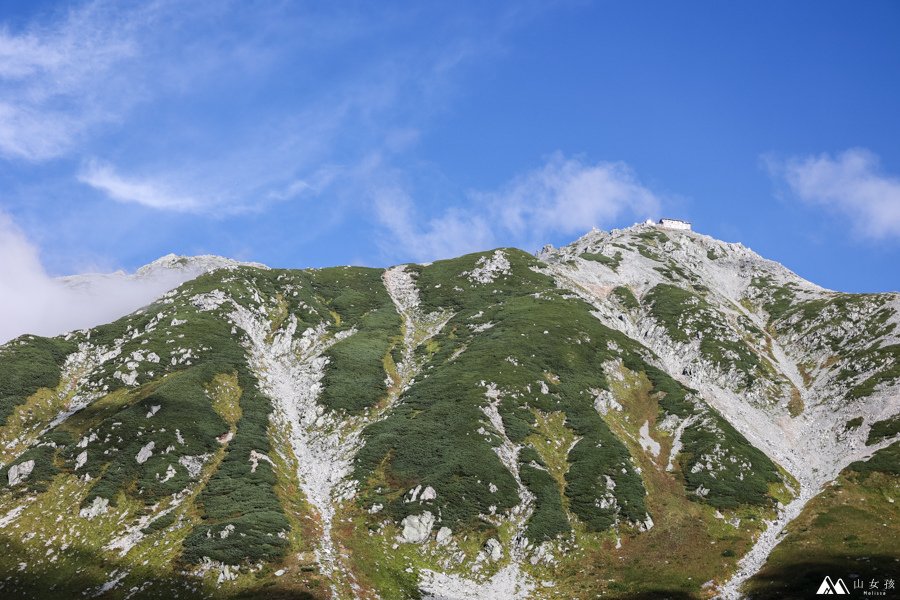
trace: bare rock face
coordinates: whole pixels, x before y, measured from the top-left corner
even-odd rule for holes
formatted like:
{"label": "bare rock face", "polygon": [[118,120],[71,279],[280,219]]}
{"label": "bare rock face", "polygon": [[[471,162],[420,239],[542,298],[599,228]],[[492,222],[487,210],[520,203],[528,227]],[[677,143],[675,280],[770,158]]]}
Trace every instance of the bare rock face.
{"label": "bare rock face", "polygon": [[11,487],[26,480],[28,476],[32,471],[35,465],[35,460],[28,460],[11,467],[8,472],[8,476],[9,486]]}
{"label": "bare rock face", "polygon": [[421,543],[428,539],[432,530],[435,520],[434,516],[430,511],[426,511],[419,515],[409,515],[400,522],[404,530],[398,540],[404,543]]}
{"label": "bare rock face", "polygon": [[152,456],[155,443],[151,441],[140,449],[140,450],[136,456],[136,461],[140,464],[142,464],[148,460]]}
{"label": "bare rock face", "polygon": [[76,456],[75,469],[76,471],[80,468],[86,464],[88,456],[87,451],[83,451]]}
{"label": "bare rock face", "polygon": [[99,515],[107,512],[109,504],[109,500],[105,498],[95,497],[92,503],[87,507],[81,509],[79,514],[82,518],[91,519]]}
{"label": "bare rock face", "polygon": [[431,486],[427,486],[422,492],[419,498],[421,502],[422,501],[427,501],[434,500],[437,496],[436,491]]}
{"label": "bare rock face", "polygon": [[503,554],[502,547],[498,540],[490,537],[485,544],[485,551],[487,555],[490,560],[495,562],[501,559]]}
{"label": "bare rock face", "polygon": [[436,540],[439,545],[444,545],[449,543],[451,539],[452,534],[452,530],[447,527],[441,527],[438,531],[436,535]]}

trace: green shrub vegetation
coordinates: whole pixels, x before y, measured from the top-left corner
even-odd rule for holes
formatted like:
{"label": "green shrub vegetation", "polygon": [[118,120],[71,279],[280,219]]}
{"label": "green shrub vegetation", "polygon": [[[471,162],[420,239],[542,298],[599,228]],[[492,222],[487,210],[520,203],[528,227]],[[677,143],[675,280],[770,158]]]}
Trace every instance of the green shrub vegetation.
{"label": "green shrub vegetation", "polygon": [[571,528],[562,503],[558,483],[548,472],[545,465],[535,450],[529,446],[520,451],[520,477],[523,483],[535,496],[534,509],[526,529],[526,537],[530,540],[539,543],[543,541],[550,540],[569,532]]}
{"label": "green shrub vegetation", "polygon": [[[701,421],[699,425],[687,428],[682,436],[683,454],[680,460],[687,489],[695,493],[701,488],[708,491],[704,497],[704,501],[718,508],[735,508],[741,505],[766,505],[774,503],[769,494],[769,483],[781,483],[781,478],[774,464],[758,449],[753,446],[723,418],[716,414],[717,418]],[[694,472],[694,465],[703,465],[705,457],[714,457],[714,469],[702,468]]]}
{"label": "green shrub vegetation", "polygon": [[600,263],[608,267],[614,271],[617,271],[618,267],[621,263],[622,259],[622,253],[618,250],[612,257],[599,253],[592,253],[586,252],[581,254],[580,257],[584,259]]}
{"label": "green shrub vegetation", "polygon": [[[59,466],[72,471],[76,457],[83,450],[87,452],[87,462],[77,473],[90,475],[94,483],[82,505],[101,497],[116,505],[121,493],[149,505],[192,484],[181,457],[193,457],[203,463],[222,446],[216,439],[233,428],[216,411],[207,390],[218,374],[235,372],[240,389],[240,417],[223,459],[198,496],[197,504],[202,523],[184,540],[184,560],[194,561],[206,556],[232,564],[278,556],[287,544],[278,534],[289,527],[273,488],[274,476],[268,463],[262,460],[251,474],[250,451],[271,453],[267,431],[272,405],[258,390],[258,384],[246,362],[245,352],[225,316],[232,308],[229,303],[213,311],[200,311],[189,301],[193,295],[219,289],[229,292],[236,302],[247,303],[275,298],[275,289],[284,286],[285,272],[247,269],[209,273],[183,286],[170,302],[161,302],[89,333],[91,342],[105,347],[122,344],[121,358],[109,362],[92,377],[94,387],[106,386],[111,403],[103,399],[44,437],[56,447],[42,443],[18,459],[27,461],[31,453],[38,453],[35,470],[27,481],[29,486],[41,485]],[[290,296],[289,311],[312,323],[318,315],[314,296],[309,292],[299,298]],[[135,367],[140,385],[130,390],[112,374],[129,370],[125,364],[137,350],[146,358]],[[236,526],[233,537],[207,536],[209,529],[219,530],[230,524]],[[293,285],[308,287],[308,274],[290,275]],[[140,463],[135,457],[152,441],[152,456]],[[184,349],[191,350],[191,359],[170,361]],[[91,436],[86,447],[75,446],[79,438]],[[189,327],[171,324],[174,318],[190,323]],[[151,352],[159,356],[158,363],[145,360]]]}
{"label": "green shrub vegetation", "polygon": [[[717,313],[709,303],[698,295],[674,285],[660,284],[651,289],[644,298],[645,305],[649,306],[650,312],[665,328],[670,338],[678,342],[687,343],[699,336],[701,354],[722,370],[734,368],[743,374],[745,385],[749,385],[759,376],[765,373],[766,367],[757,354],[743,339],[735,339],[737,334],[726,325],[727,320]],[[763,333],[746,321],[743,325],[748,332],[761,337]]]}
{"label": "green shrub vegetation", "polygon": [[640,308],[640,304],[632,291],[628,287],[622,286],[617,286],[611,292],[612,296],[624,307],[631,310]]}
{"label": "green shrub vegetation", "polygon": [[177,517],[176,511],[172,511],[154,520],[141,531],[146,535],[154,532],[163,530],[174,524]]}
{"label": "green shrub vegetation", "polygon": [[856,368],[839,373],[838,380],[848,380],[860,370],[874,369],[875,373],[849,390],[848,399],[856,399],[866,397],[872,394],[879,385],[894,382],[900,379],[900,343],[881,347],[872,346],[862,352],[853,354],[852,359]]}
{"label": "green shrub vegetation", "polygon": [[869,432],[866,442],[867,445],[872,445],[884,439],[887,439],[900,434],[900,413],[889,418],[877,422],[873,424]]}
{"label": "green shrub vegetation", "polygon": [[[384,359],[400,337],[401,320],[381,280],[382,271],[377,269],[349,268],[338,270],[322,270],[315,273],[314,286],[319,295],[328,298],[327,304],[340,318],[340,329],[356,328],[356,333],[332,346],[326,354],[329,360],[324,380],[324,388],[319,400],[327,407],[356,412],[371,406],[386,393]],[[340,274],[339,282],[333,277]]]}
{"label": "green shrub vegetation", "polygon": [[[268,343],[327,324],[327,335],[350,334],[328,348],[319,402],[338,417],[366,424],[353,467],[359,493],[336,509],[332,537],[362,593],[416,596],[418,570],[442,564],[446,547],[394,545],[395,525],[406,516],[431,511],[468,558],[455,569],[464,570],[489,536],[508,543],[512,527],[495,519],[520,505],[520,483],[534,495],[524,535],[534,543],[557,540],[556,565],[525,565],[534,577],[553,574],[557,595],[581,596],[588,576],[604,583],[593,591],[622,595],[653,590],[634,583],[662,571],[686,594],[703,594],[702,582],[728,575],[776,501],[787,502],[784,473],[693,391],[656,366],[660,357],[594,316],[595,308],[558,286],[535,257],[510,248],[408,267],[416,282],[423,312],[439,311],[449,319],[440,332],[416,349],[416,372],[388,411],[380,403],[404,353],[403,321],[384,286],[382,270],[352,267],[303,270],[240,268],[207,273],[132,315],[65,339],[24,336],[0,348],[0,424],[8,441],[26,432],[0,468],[1,515],[24,498],[29,504],[12,529],[39,531],[34,540],[0,536],[0,546],[19,549],[33,566],[51,532],[99,530],[83,547],[61,548],[52,569],[69,569],[76,559],[92,566],[55,591],[99,589],[115,567],[130,572],[115,593],[124,592],[156,570],[182,592],[185,572],[205,558],[252,567],[219,588],[194,588],[187,594],[236,597],[320,594],[328,583],[315,572],[316,517],[297,487],[295,458],[287,453],[286,433],[272,418],[273,407],[248,360],[243,332],[229,316],[244,306],[259,320]],[[900,376],[900,346],[881,343],[894,330],[888,296],[830,294],[815,301],[803,301],[798,289],[757,277],[741,304],[749,311],[767,310],[770,335],[800,334],[841,365],[832,371],[857,398]],[[651,315],[677,343],[698,342],[702,356],[720,369],[741,373],[747,386],[774,373],[763,353],[770,338],[746,317],[716,310],[700,280],[662,252],[670,237],[651,228],[612,256],[587,252],[580,257],[618,270],[626,250],[634,249],[658,262],[655,270],[679,285],[658,285],[639,299],[628,286],[613,287],[608,300],[633,317]],[[92,394],[92,403],[47,432],[31,426],[46,420],[36,406],[54,416],[67,398],[59,392],[65,358],[84,341],[113,354],[80,385],[79,394]],[[850,466],[840,483],[882,485],[899,475],[900,442]],[[112,534],[140,522],[146,537],[123,558],[103,548]],[[36,521],[55,495],[76,501],[73,514],[42,532]],[[900,416],[873,423],[867,444],[891,440],[900,430]],[[510,267],[481,282],[469,276],[500,251]],[[35,467],[23,484],[6,490],[9,467],[33,459]],[[636,431],[646,421],[663,451],[656,457],[641,449]],[[673,473],[664,469],[674,427],[685,422]],[[88,522],[76,513],[101,497],[114,509]],[[224,293],[222,306],[198,306],[196,294]],[[17,581],[17,560],[0,561],[1,579]],[[435,498],[411,501],[408,492],[418,486],[435,488]],[[717,508],[744,520],[739,530],[714,517]],[[687,540],[670,567],[665,553],[672,539]],[[622,406],[622,412],[597,405],[610,392]],[[649,532],[637,533],[649,514],[657,525]],[[863,426],[862,416],[846,421],[847,430]],[[252,457],[254,452],[269,455],[277,466]],[[182,492],[182,504],[159,517]],[[806,380],[817,366],[808,361],[802,371]],[[487,577],[504,563],[485,564]],[[833,511],[819,521],[837,520],[841,513]],[[623,544],[613,549],[612,527]]]}
{"label": "green shrub vegetation", "polygon": [[823,573],[837,572],[854,573],[851,577],[868,583],[874,579],[880,584],[887,573],[895,573],[897,562],[896,541],[900,532],[900,512],[895,501],[900,485],[897,470],[900,465],[900,453],[896,453],[899,443],[892,454],[883,451],[868,461],[853,464],[805,505],[802,512],[786,528],[786,534],[772,552],[762,570],[750,579],[745,590],[749,597],[766,600],[771,599],[812,597],[810,590],[821,584]]}
{"label": "green shrub vegetation", "polygon": [[868,460],[854,462],[847,468],[858,473],[865,477],[872,473],[879,472],[896,476],[900,476],[900,442],[896,442],[875,452]]}
{"label": "green shrub vegetation", "polygon": [[645,241],[650,242],[655,242],[659,244],[663,243],[668,242],[670,238],[663,232],[658,230],[652,230],[641,232],[637,234],[637,237]]}
{"label": "green shrub vegetation", "polygon": [[33,459],[34,465],[24,484],[24,488],[31,492],[44,492],[53,478],[59,471],[55,460],[56,450],[51,443],[43,443],[32,447],[16,458],[13,465],[0,470],[0,486],[6,487],[8,483],[8,472],[11,467]]}
{"label": "green shrub vegetation", "polygon": [[[734,508],[739,505],[766,505],[772,502],[768,489],[769,484],[781,481],[777,466],[763,453],[755,447],[712,408],[693,399],[696,392],[683,386],[659,369],[642,363],[632,355],[624,361],[625,366],[634,371],[643,371],[653,386],[652,392],[657,395],[660,409],[663,413],[685,419],[693,417],[692,424],[686,428],[682,436],[682,451],[678,459],[688,492],[695,492],[701,488],[707,490],[706,495],[692,497],[719,508]],[[706,468],[707,458],[712,456],[713,470]]]}
{"label": "green shrub vegetation", "polygon": [[696,277],[689,274],[680,267],[678,265],[675,261],[668,260],[664,266],[654,267],[654,270],[658,272],[671,281],[675,282],[680,281],[691,282],[696,281]]}
{"label": "green shrub vegetation", "polygon": [[[626,449],[593,408],[588,389],[605,387],[601,364],[613,356],[606,343],[612,339],[621,347],[635,346],[625,336],[604,327],[590,313],[590,307],[580,301],[562,298],[549,278],[530,270],[536,260],[518,250],[505,250],[512,272],[485,284],[471,282],[462,274],[473,269],[484,253],[416,268],[421,298],[426,310],[450,309],[457,312],[435,341],[437,346],[423,375],[403,394],[401,401],[387,418],[365,429],[366,443],[357,459],[357,476],[368,483],[364,503],[381,503],[396,520],[422,510],[418,505],[403,502],[403,493],[419,484],[433,486],[438,494],[434,504],[450,528],[483,528],[479,513],[488,514],[492,505],[499,513],[519,503],[514,481],[493,450],[501,441],[481,410],[489,402],[485,395],[488,383],[496,385],[503,398],[498,405],[507,437],[520,443],[532,429],[533,409],[565,412],[567,424],[581,439],[569,455],[571,464],[564,489],[572,512],[591,529],[604,530],[615,519],[615,508],[599,509],[597,505],[607,492],[606,475],[617,483],[614,494],[618,506],[626,518],[642,522],[646,515],[643,486]],[[567,530],[558,484],[547,479],[543,471],[529,467],[523,471],[523,481],[537,495],[539,505],[529,525],[530,534],[543,538]],[[492,327],[476,333],[479,324]],[[487,490],[492,483],[498,491]]]}
{"label": "green shrub vegetation", "polygon": [[[98,480],[83,503],[90,504],[95,497],[103,497],[115,504],[119,492],[136,485],[137,493],[148,504],[184,488],[189,480],[187,470],[178,461],[179,456],[195,456],[212,453],[217,447],[216,437],[228,431],[228,426],[214,411],[204,389],[218,371],[214,365],[200,365],[172,374],[158,385],[149,386],[145,395],[139,391],[131,396],[133,401],[102,422],[92,432],[100,439],[87,446],[88,460],[82,470]],[[143,465],[137,462],[136,457],[142,448],[150,442],[154,443],[153,454]],[[71,462],[82,449],[72,446],[66,452]],[[162,483],[169,465],[175,469],[176,476]],[[160,407],[151,419],[146,416],[155,405]],[[164,453],[170,446],[175,452]]]}
{"label": "green shrub vegetation", "polygon": [[[414,267],[425,310],[451,309],[456,313],[435,340],[436,351],[422,353],[428,364],[388,417],[364,430],[365,445],[356,459],[356,476],[365,483],[361,499],[364,508],[379,503],[396,520],[425,510],[421,504],[404,502],[407,491],[419,485],[435,487],[438,496],[427,508],[442,518],[441,524],[455,529],[484,529],[479,516],[494,506],[499,513],[518,503],[515,484],[492,449],[502,441],[483,413],[488,385],[495,385],[501,396],[498,407],[506,435],[515,443],[526,443],[520,455],[520,477],[536,497],[535,510],[528,525],[529,539],[546,540],[569,530],[567,510],[590,530],[602,531],[614,524],[616,516],[639,523],[646,519],[645,489],[628,451],[593,407],[593,390],[608,389],[602,364],[621,355],[635,372],[646,372],[660,394],[662,410],[686,417],[702,411],[704,417],[686,432],[683,460],[687,490],[708,489],[707,496],[694,498],[721,507],[768,503],[767,483],[780,480],[775,466],[715,412],[686,398],[691,392],[644,361],[641,348],[620,333],[602,326],[582,301],[560,296],[551,280],[531,270],[534,258],[517,251],[505,250],[512,272],[487,283],[473,283],[465,276],[486,253]],[[578,440],[569,451],[562,491],[526,439],[535,429],[534,410],[565,414],[565,425]],[[722,454],[716,473],[689,471],[707,454]],[[486,490],[493,483],[497,492]]]}
{"label": "green shrub vegetation", "polygon": [[9,342],[0,348],[0,364],[2,364],[2,377],[0,377],[0,427],[5,423],[16,406],[23,403],[40,388],[54,388],[60,383],[61,367],[67,355],[76,349],[76,344],[61,338],[49,338],[26,335]]}
{"label": "green shrub vegetation", "polygon": [[792,308],[797,301],[795,293],[795,286],[790,283],[783,285],[775,285],[771,277],[764,276],[760,277],[753,277],[750,288],[752,298],[761,301],[763,309],[768,313],[770,323],[778,320]]}
{"label": "green shrub vegetation", "polygon": [[630,244],[632,248],[636,249],[641,255],[648,259],[653,260],[659,262],[663,262],[663,259],[644,244],[634,244]]}
{"label": "green shrub vegetation", "polygon": [[849,420],[845,424],[845,429],[848,430],[859,428],[863,422],[863,418],[860,416]]}
{"label": "green shrub vegetation", "polygon": [[[844,361],[844,366],[836,375],[836,382],[851,384],[847,396],[851,401],[871,395],[878,386],[900,380],[900,344],[883,344],[879,341],[890,335],[897,326],[891,320],[895,310],[891,307],[892,296],[887,294],[853,294],[833,293],[826,297],[795,303],[781,313],[775,327],[782,334],[802,334],[812,341],[818,349],[830,351]],[[867,379],[859,381],[859,374],[873,372]],[[847,323],[854,323],[853,327],[848,329]]]}

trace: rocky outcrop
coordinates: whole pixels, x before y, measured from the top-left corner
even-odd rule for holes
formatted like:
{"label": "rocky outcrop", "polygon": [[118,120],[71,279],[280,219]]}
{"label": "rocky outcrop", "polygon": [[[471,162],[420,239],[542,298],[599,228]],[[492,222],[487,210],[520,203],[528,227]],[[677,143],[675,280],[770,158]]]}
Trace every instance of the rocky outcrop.
{"label": "rocky outcrop", "polygon": [[434,516],[430,511],[426,511],[418,515],[409,515],[401,521],[402,532],[397,540],[406,543],[421,543],[427,540],[431,533],[435,520]]}
{"label": "rocky outcrop", "polygon": [[7,476],[8,476],[8,482],[10,487],[17,485],[25,481],[34,469],[35,464],[35,460],[28,460],[15,465],[9,468]]}

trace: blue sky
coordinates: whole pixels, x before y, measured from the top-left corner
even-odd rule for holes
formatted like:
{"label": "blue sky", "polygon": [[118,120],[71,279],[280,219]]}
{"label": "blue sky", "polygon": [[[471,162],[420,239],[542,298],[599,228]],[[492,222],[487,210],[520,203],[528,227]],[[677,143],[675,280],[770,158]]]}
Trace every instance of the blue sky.
{"label": "blue sky", "polygon": [[690,219],[698,231],[746,245],[826,287],[849,292],[900,289],[900,8],[896,2],[605,2],[428,3],[160,2],[2,3],[0,7],[0,257],[9,283],[13,264],[29,264],[51,275],[135,268],[167,253],[212,253],[279,266],[380,265],[439,258],[506,244],[534,250],[544,243],[565,244],[593,226],[610,229],[660,215]]}

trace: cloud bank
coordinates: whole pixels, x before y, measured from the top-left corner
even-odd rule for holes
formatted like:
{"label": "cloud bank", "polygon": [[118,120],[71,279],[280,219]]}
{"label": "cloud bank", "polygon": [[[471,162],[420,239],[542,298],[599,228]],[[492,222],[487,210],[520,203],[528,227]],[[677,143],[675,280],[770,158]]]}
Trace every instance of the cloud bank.
{"label": "cloud bank", "polygon": [[432,260],[503,245],[515,245],[528,248],[534,247],[557,235],[578,235],[593,227],[607,227],[628,216],[639,219],[657,215],[663,202],[660,196],[641,183],[632,169],[623,162],[588,163],[556,153],[541,167],[517,177],[496,192],[470,192],[468,206],[451,208],[419,225],[411,195],[400,186],[381,187],[374,192],[374,201],[378,219],[389,234],[385,247],[399,246],[399,251],[388,251],[393,255],[411,257],[415,260]]}
{"label": "cloud bank", "polygon": [[765,158],[766,165],[773,176],[784,181],[795,196],[805,203],[823,208],[830,213],[846,218],[857,235],[874,240],[900,239],[900,178],[881,172],[878,156],[862,147],[844,151],[833,158],[829,153],[816,156],[797,157],[781,160]]}
{"label": "cloud bank", "polygon": [[42,266],[37,249],[7,215],[0,211],[0,344],[26,333],[51,336],[112,321],[147,304],[164,293],[197,275],[195,271],[157,270],[145,277],[135,277],[122,272],[87,275],[64,279],[51,278]]}

